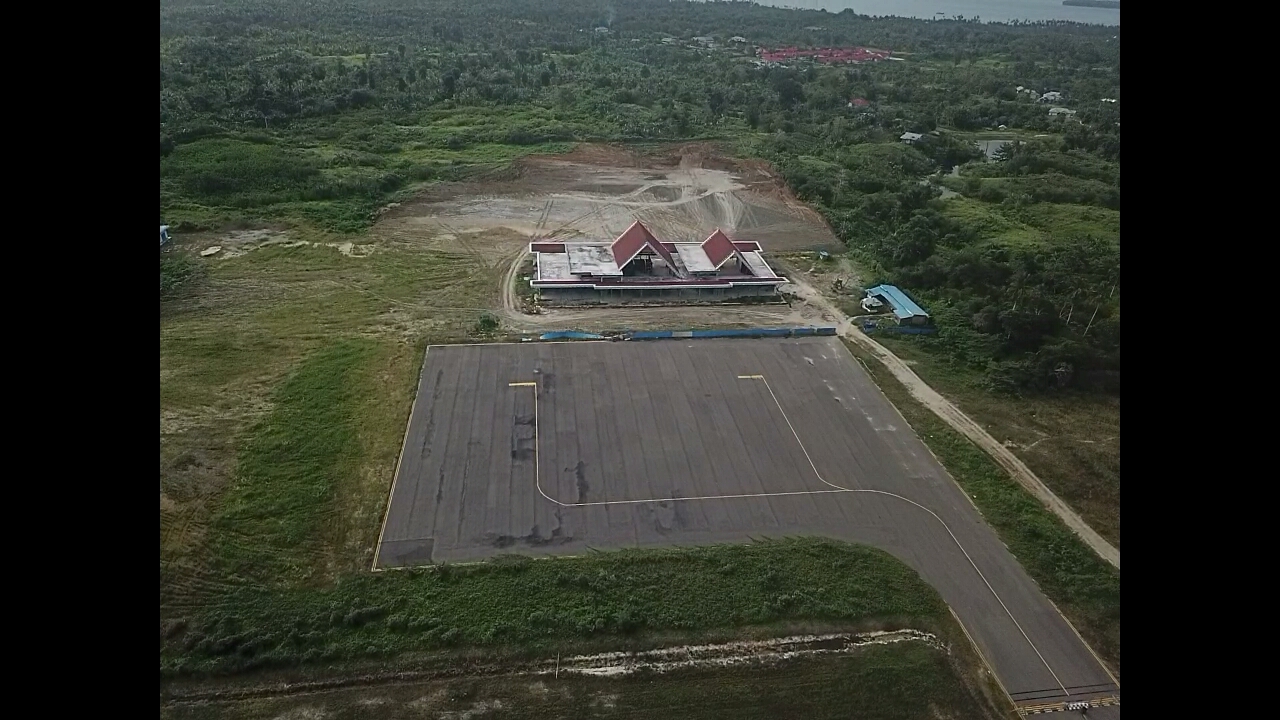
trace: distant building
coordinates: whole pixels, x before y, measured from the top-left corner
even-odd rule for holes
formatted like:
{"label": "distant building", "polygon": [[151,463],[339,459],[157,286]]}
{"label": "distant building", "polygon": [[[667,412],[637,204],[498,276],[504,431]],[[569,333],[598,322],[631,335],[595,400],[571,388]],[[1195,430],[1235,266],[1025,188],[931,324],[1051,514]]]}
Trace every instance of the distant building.
{"label": "distant building", "polygon": [[866,290],[866,299],[863,303],[864,309],[870,310],[880,307],[880,303],[887,304],[895,316],[899,325],[924,325],[929,323],[929,314],[895,286],[884,284]]}
{"label": "distant building", "polygon": [[745,37],[739,36],[734,36],[730,38],[730,42],[739,43],[746,43],[747,41]]}
{"label": "distant building", "polygon": [[602,26],[601,27],[597,27],[593,30],[598,34],[606,34],[610,32],[608,28]]}
{"label": "distant building", "polygon": [[1043,94],[1038,101],[1043,102],[1061,102],[1063,98],[1061,92],[1055,91],[1051,91]]}
{"label": "distant building", "polygon": [[1102,97],[1101,102],[1106,103],[1114,103],[1118,102],[1118,100],[1114,98],[1103,98]]}
{"label": "distant building", "polygon": [[160,246],[164,245],[170,241],[170,237],[168,232],[169,226],[165,225],[160,225]]}
{"label": "distant building", "polygon": [[922,140],[923,136],[922,134],[909,132],[906,132],[900,136],[900,140],[909,144],[914,144]]}
{"label": "distant building", "polygon": [[1069,117],[1075,115],[1077,111],[1062,107],[1053,107],[1049,109],[1048,113],[1050,117]]}
{"label": "distant building", "polygon": [[852,98],[847,106],[857,108],[864,108],[870,105],[869,101],[863,98]]}

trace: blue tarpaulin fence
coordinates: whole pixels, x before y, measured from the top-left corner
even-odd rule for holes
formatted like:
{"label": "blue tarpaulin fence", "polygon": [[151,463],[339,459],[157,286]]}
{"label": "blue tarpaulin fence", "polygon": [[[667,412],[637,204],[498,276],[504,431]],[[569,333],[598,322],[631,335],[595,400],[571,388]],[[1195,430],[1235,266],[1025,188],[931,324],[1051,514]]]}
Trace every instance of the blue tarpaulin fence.
{"label": "blue tarpaulin fence", "polygon": [[863,331],[868,333],[873,332],[882,332],[904,334],[933,334],[937,331],[936,327],[930,326],[916,326],[880,325],[873,321],[864,321],[862,324]]}
{"label": "blue tarpaulin fence", "polygon": [[592,340],[604,339],[604,336],[599,334],[576,331],[556,331],[544,333],[540,336],[540,340],[578,339],[594,339]]}
{"label": "blue tarpaulin fence", "polygon": [[623,334],[627,339],[638,340],[677,338],[753,338],[776,337],[796,337],[820,335],[832,336],[836,334],[836,327],[802,327],[798,328],[765,328],[718,330],[654,331],[637,331]]}
{"label": "blue tarpaulin fence", "polygon": [[556,340],[598,340],[609,339],[642,340],[693,338],[754,338],[777,337],[832,336],[837,335],[835,326],[825,327],[764,328],[721,330],[685,330],[679,331],[665,330],[627,331],[616,333],[599,334],[576,331],[554,331],[541,334],[538,339],[543,341]]}

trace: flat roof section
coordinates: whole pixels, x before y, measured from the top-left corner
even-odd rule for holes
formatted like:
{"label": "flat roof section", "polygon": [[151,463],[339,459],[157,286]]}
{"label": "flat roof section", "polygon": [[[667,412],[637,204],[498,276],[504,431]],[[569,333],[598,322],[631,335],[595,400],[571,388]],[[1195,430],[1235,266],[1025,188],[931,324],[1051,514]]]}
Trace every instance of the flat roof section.
{"label": "flat roof section", "polygon": [[764,278],[776,278],[778,277],[772,270],[761,256],[759,252],[752,251],[750,252],[742,252],[741,254],[754,276]]}
{"label": "flat roof section", "polygon": [[569,255],[565,253],[537,253],[537,279],[541,281],[567,281],[576,279],[571,272],[570,266]]}
{"label": "flat roof section", "polygon": [[686,270],[693,273],[706,273],[715,272],[716,268],[700,245],[689,243],[676,243],[676,253],[683,263]]}
{"label": "flat roof section", "polygon": [[609,246],[597,244],[565,244],[570,272],[575,275],[586,274],[597,276],[619,276],[623,274],[616,262]]}

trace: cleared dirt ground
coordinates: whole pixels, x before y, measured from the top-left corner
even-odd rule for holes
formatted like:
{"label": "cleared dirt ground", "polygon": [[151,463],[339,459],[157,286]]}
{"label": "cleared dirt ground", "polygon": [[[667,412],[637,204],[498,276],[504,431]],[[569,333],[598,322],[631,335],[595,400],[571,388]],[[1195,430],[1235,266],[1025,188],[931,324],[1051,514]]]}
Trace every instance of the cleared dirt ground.
{"label": "cleared dirt ground", "polygon": [[[663,241],[700,241],[718,227],[741,240],[758,240],[769,252],[838,247],[839,243],[818,214],[795,199],[763,162],[725,159],[707,144],[655,149],[647,153],[614,146],[584,145],[567,154],[522,158],[506,175],[477,182],[441,184],[409,203],[391,209],[377,227],[383,235],[401,239],[433,237],[436,242],[461,242],[478,251],[513,251],[533,237],[572,240],[611,240],[639,218]],[[468,243],[457,235],[473,235],[492,230],[512,231],[489,236],[486,242]]]}
{"label": "cleared dirt ground", "polygon": [[684,325],[746,326],[768,324],[808,324],[818,316],[785,306],[718,307],[711,319],[705,308],[546,310],[536,316],[523,313],[513,290],[528,241],[539,238],[610,241],[638,218],[664,241],[700,241],[718,227],[737,239],[761,241],[767,253],[813,249],[837,249],[841,245],[818,214],[795,199],[763,161],[727,159],[709,144],[693,144],[640,149],[584,144],[568,154],[522,158],[510,170],[472,182],[441,183],[408,203],[389,208],[371,233],[388,245],[404,244],[469,254],[486,267],[502,267],[506,272],[503,297],[504,320],[515,329],[608,329]]}

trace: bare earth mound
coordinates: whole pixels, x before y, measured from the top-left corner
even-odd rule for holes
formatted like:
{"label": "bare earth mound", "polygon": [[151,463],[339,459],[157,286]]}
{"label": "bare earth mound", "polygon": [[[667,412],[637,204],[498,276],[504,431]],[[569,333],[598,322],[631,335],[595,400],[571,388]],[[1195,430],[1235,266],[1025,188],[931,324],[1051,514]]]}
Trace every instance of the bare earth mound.
{"label": "bare earth mound", "polygon": [[564,155],[529,157],[519,161],[511,173],[490,181],[441,184],[422,196],[389,212],[377,227],[382,235],[400,240],[502,229],[512,231],[485,248],[508,253],[534,237],[610,240],[637,219],[644,221],[663,241],[700,241],[718,226],[736,239],[760,241],[770,252],[839,247],[839,242],[817,213],[795,200],[763,162],[724,159],[707,146],[695,145],[656,150],[649,154],[612,146],[586,145]]}

